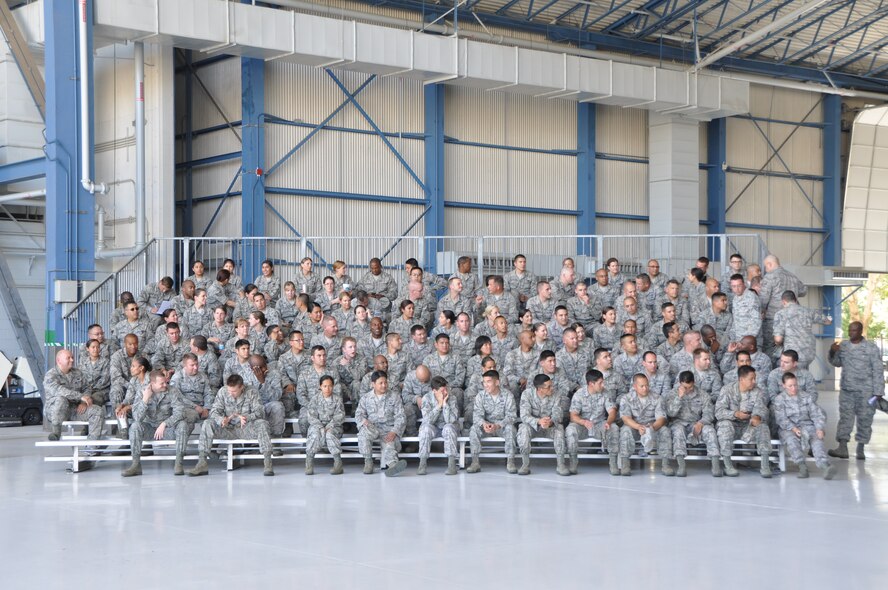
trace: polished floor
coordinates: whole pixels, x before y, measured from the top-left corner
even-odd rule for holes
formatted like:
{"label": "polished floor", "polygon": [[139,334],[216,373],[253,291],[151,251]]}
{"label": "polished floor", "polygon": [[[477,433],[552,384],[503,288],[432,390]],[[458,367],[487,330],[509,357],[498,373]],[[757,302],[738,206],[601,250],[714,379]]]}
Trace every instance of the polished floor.
{"label": "polished floor", "polygon": [[[65,588],[192,589],[205,580],[220,588],[256,588],[273,582],[279,588],[420,588],[424,590],[472,588],[710,588],[882,588],[888,579],[888,416],[878,413],[867,462],[840,461],[837,480],[827,483],[814,468],[810,480],[796,480],[795,471],[765,481],[753,470],[742,470],[739,479],[711,479],[706,464],[694,463],[687,479],[666,478],[650,470],[636,470],[631,478],[609,477],[603,463],[581,465],[580,476],[558,477],[551,462],[538,462],[529,477],[508,476],[498,461],[485,462],[481,474],[444,477],[444,462],[432,462],[429,476],[417,477],[412,468],[397,478],[361,475],[358,462],[347,462],[345,476],[327,476],[328,462],[320,462],[317,476],[305,477],[300,464],[281,462],[274,478],[263,478],[258,462],[227,474],[214,465],[209,478],[173,477],[170,464],[146,463],[143,478],[121,479],[118,465],[106,463],[89,472],[72,475],[60,463],[44,463],[33,443],[44,435],[38,428],[0,428],[0,589]],[[828,392],[820,400],[832,415],[829,438],[835,425],[836,395]]]}

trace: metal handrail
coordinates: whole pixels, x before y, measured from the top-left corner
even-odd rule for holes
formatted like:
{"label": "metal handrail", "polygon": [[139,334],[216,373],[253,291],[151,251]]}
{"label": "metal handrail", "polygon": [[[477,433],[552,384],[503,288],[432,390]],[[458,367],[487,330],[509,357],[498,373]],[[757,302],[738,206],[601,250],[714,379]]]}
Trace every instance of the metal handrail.
{"label": "metal handrail", "polygon": [[63,315],[63,320],[69,319],[78,311],[81,306],[87,302],[90,298],[110,281],[114,280],[117,276],[126,271],[127,267],[146,252],[148,248],[152,246],[156,240],[152,239],[119,269],[111,273],[78,301],[68,313]]}

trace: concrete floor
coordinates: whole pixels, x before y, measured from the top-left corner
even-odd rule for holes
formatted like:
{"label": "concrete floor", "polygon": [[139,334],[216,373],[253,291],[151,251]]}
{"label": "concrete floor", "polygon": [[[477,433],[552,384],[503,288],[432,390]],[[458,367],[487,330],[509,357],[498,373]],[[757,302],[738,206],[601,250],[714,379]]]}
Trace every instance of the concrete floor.
{"label": "concrete floor", "polygon": [[[170,590],[212,580],[227,588],[253,588],[269,583],[310,588],[506,588],[600,588],[622,583],[654,588],[878,588],[888,575],[884,552],[888,537],[888,416],[878,413],[867,462],[841,461],[836,481],[824,481],[814,466],[810,480],[796,480],[795,471],[763,481],[754,470],[742,470],[739,479],[712,479],[705,463],[693,463],[687,479],[666,478],[651,470],[636,470],[631,478],[610,477],[603,462],[582,466],[580,475],[566,478],[555,475],[553,462],[537,462],[530,477],[508,476],[499,462],[488,461],[480,474],[445,477],[443,460],[431,463],[428,477],[416,477],[414,462],[402,477],[363,476],[358,462],[349,461],[344,476],[328,476],[329,461],[322,461],[313,478],[302,475],[302,464],[281,462],[275,478],[263,478],[259,462],[226,474],[215,463],[208,478],[173,477],[170,464],[145,463],[143,478],[121,479],[118,464],[102,464],[92,471],[72,476],[59,463],[44,463],[33,443],[44,436],[38,428],[0,428],[0,558],[3,589],[111,587]],[[835,393],[826,393],[820,399],[831,415],[830,441],[837,411]]]}

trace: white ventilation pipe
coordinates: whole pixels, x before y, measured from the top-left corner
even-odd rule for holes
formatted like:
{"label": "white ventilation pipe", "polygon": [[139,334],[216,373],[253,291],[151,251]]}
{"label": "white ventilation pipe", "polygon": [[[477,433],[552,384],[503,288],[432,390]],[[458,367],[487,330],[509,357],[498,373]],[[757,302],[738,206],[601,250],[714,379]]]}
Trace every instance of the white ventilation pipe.
{"label": "white ventilation pipe", "polygon": [[[104,242],[105,211],[101,206],[96,205],[96,215],[98,228],[95,249],[95,255],[97,259],[105,259],[128,256],[133,256],[143,249],[147,241],[146,220],[145,175],[145,122],[144,99],[144,44],[137,41],[134,45],[134,64],[135,130],[136,176],[134,183],[135,205],[135,217],[136,233],[134,246],[130,248],[106,249]],[[128,181],[116,181],[110,184],[120,184]]]}
{"label": "white ventilation pipe", "polygon": [[80,0],[80,12],[78,41],[79,47],[79,67],[80,71],[79,80],[80,108],[81,134],[81,184],[85,190],[92,194],[98,193],[103,194],[107,192],[107,186],[102,183],[96,183],[91,179],[90,164],[93,158],[90,146],[91,130],[89,111],[89,97],[90,93],[88,72],[90,55],[87,41],[88,29],[88,0]]}
{"label": "white ventilation pipe", "polygon": [[[666,69],[680,71],[687,71],[687,64],[665,62],[655,58],[630,56],[622,54],[583,49],[560,43],[530,40],[459,28],[458,37],[510,46],[541,50],[639,65],[656,66]],[[269,0],[269,4],[345,19],[362,21],[385,26],[429,31],[446,35],[457,34],[455,29],[443,23],[428,25],[419,20],[375,14],[359,10],[328,6],[305,0]],[[753,74],[744,74],[719,71],[714,75],[726,78],[749,82],[765,86],[784,88],[824,94],[834,94],[846,97],[870,98],[884,101],[888,100],[888,93],[881,93],[838,88],[825,84],[799,82]]]}
{"label": "white ventilation pipe", "polygon": [[28,199],[32,199],[46,196],[46,189],[40,189],[38,190],[16,193],[0,196],[0,204],[17,205],[40,207],[40,206],[45,207],[45,201],[31,201]]}

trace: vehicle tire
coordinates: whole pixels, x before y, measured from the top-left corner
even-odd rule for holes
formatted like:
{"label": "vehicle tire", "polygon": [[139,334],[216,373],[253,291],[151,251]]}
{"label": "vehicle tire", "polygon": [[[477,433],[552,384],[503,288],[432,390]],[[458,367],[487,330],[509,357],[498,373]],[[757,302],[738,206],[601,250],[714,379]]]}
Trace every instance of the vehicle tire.
{"label": "vehicle tire", "polygon": [[22,416],[22,422],[24,426],[38,425],[42,423],[42,416],[40,411],[35,408],[31,408],[26,411]]}

